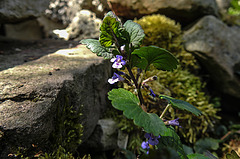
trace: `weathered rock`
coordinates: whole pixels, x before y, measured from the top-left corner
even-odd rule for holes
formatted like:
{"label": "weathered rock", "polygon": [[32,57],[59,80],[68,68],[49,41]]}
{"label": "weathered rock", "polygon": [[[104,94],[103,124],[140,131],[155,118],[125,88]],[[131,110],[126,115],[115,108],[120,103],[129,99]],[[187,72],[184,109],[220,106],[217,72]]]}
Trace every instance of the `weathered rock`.
{"label": "weathered rock", "polygon": [[98,152],[112,150],[119,148],[126,149],[126,147],[128,140],[128,134],[123,133],[122,131],[118,129],[118,123],[117,123],[112,119],[100,119],[98,122],[97,126],[96,126],[94,131],[87,141],[83,143],[80,147],[81,151],[90,152],[88,151],[94,152]]}
{"label": "weathered rock", "polygon": [[217,16],[218,14],[218,9],[215,0],[154,0],[150,1],[142,0],[135,1],[131,0],[109,0],[112,6],[112,8],[118,16],[122,17],[126,19],[132,19],[136,17],[139,18],[145,15],[160,13],[183,23],[188,24],[203,16],[204,15],[213,15]]}
{"label": "weathered rock", "polygon": [[38,17],[44,13],[44,12],[47,8],[49,4],[49,0],[34,0],[36,1],[28,0],[1,0],[0,3],[0,24],[3,23],[13,23],[23,21],[23,20],[35,17]]}
{"label": "weathered rock", "polygon": [[43,31],[43,36],[46,38],[50,37],[52,38],[53,34],[52,36],[53,30],[58,29],[64,29],[67,27],[65,26],[60,22],[53,21],[46,17],[47,16],[42,16],[38,18],[37,19],[37,20],[39,24],[40,28],[41,27]]}
{"label": "weathered rock", "polygon": [[185,45],[186,50],[195,54],[209,73],[217,89],[223,93],[228,94],[235,97],[240,98],[240,72],[239,74],[240,69],[239,64],[240,66],[240,47],[238,44],[240,40],[240,27],[230,27],[225,24],[221,21],[217,19],[213,16],[206,16],[197,22],[193,27],[186,31],[184,35]]}
{"label": "weathered rock", "polygon": [[100,36],[99,31],[100,25],[102,21],[101,19],[97,18],[96,17],[95,13],[91,12],[87,10],[81,10],[80,12],[76,13],[76,14],[72,21],[66,29],[59,30],[53,30],[53,33],[56,34],[57,37],[62,38],[66,40],[75,40],[79,41],[83,39],[96,39]]}
{"label": "weathered rock", "polygon": [[216,0],[217,5],[219,8],[221,13],[226,13],[228,8],[230,7],[230,4],[231,0]]}
{"label": "weathered rock", "polygon": [[62,22],[65,26],[67,26],[71,23],[73,18],[75,17],[77,13],[83,9],[86,9],[91,11],[95,13],[99,18],[103,18],[104,14],[108,9],[108,6],[106,1],[104,0],[80,0],[82,1],[76,0],[51,0],[49,7],[46,11],[46,16],[54,21],[58,21]]}
{"label": "weathered rock", "polygon": [[5,31],[6,37],[21,40],[38,40],[43,38],[43,35],[41,27],[39,25],[38,21],[34,19],[35,20],[28,20],[23,22],[12,24],[5,24]]}
{"label": "weathered rock", "polygon": [[[59,131],[66,121],[66,117],[62,116],[67,107],[71,107],[71,109],[78,112],[80,111],[83,115],[79,116],[79,120],[74,121],[83,124],[84,128],[82,139],[83,142],[91,135],[106,105],[106,96],[108,85],[106,82],[110,75],[110,64],[89,51],[85,46],[82,45],[77,48],[61,50],[54,53],[42,57],[34,61],[27,62],[23,64],[4,70],[0,72],[0,129],[4,134],[1,140],[3,140],[0,145],[0,158],[5,158],[8,153],[14,152],[14,148],[23,147],[29,148],[33,144],[46,148],[55,143],[50,143],[49,137],[55,135],[56,139],[59,132],[55,133],[55,131]],[[65,136],[68,132],[64,132],[59,138],[69,137]],[[58,123],[59,120],[63,123]]]}

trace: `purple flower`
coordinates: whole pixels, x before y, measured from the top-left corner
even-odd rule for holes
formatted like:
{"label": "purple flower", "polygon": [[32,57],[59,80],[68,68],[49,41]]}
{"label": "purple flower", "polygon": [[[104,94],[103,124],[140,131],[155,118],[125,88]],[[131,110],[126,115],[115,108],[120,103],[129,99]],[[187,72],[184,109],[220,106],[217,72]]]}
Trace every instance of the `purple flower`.
{"label": "purple flower", "polygon": [[141,145],[141,146],[143,149],[147,149],[146,155],[147,154],[149,154],[149,151],[150,147],[148,142],[143,141]]}
{"label": "purple flower", "polygon": [[159,143],[158,139],[160,138],[160,135],[156,137],[157,136],[155,136],[151,133],[145,133],[144,137],[148,139],[149,140],[145,142],[144,140],[141,145],[141,146],[143,149],[147,149],[146,155],[147,154],[149,154],[149,150],[150,148],[149,144],[155,146],[153,145],[157,145]]}
{"label": "purple flower", "polygon": [[124,58],[120,55],[116,55],[116,58],[113,58],[109,61],[113,62],[113,63],[112,67],[115,68],[122,68],[122,66],[126,64],[126,61],[122,59]]}
{"label": "purple flower", "polygon": [[180,119],[179,118],[172,120],[168,121],[168,124],[173,126],[177,126],[181,127],[178,121]]}
{"label": "purple flower", "polygon": [[143,141],[141,145],[142,148],[145,149],[149,149],[150,147],[149,148],[149,143],[144,141]]}
{"label": "purple flower", "polygon": [[119,75],[116,73],[114,73],[113,77],[109,79],[108,80],[109,83],[112,84],[113,84],[119,81],[124,81],[124,78]]}
{"label": "purple flower", "polygon": [[155,136],[151,133],[147,133],[143,136],[146,136],[144,137],[148,139],[148,143],[151,145],[157,145],[159,143],[158,139],[160,138],[160,134],[159,136]]}
{"label": "purple flower", "polygon": [[152,89],[150,89],[150,94],[152,97],[156,97],[156,96]]}

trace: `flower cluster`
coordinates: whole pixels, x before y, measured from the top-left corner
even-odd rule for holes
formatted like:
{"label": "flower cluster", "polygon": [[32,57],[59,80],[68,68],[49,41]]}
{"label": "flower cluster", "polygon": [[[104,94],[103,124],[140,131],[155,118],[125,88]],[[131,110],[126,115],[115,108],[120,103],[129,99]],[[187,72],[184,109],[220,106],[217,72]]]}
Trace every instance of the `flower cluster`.
{"label": "flower cluster", "polygon": [[179,126],[181,129],[181,127],[178,120],[180,119],[178,118],[173,120],[168,121],[168,123],[166,124],[174,126]]}
{"label": "flower cluster", "polygon": [[[116,55],[116,58],[113,58],[109,61],[113,62],[113,63],[112,67],[115,68],[122,68],[122,66],[126,64],[126,62],[121,55]],[[112,84],[113,84],[119,81],[124,81],[124,78],[119,75],[123,75],[124,73],[120,71],[117,72],[119,73],[114,73],[113,77],[109,79],[108,80],[109,83]]]}
{"label": "flower cluster", "polygon": [[147,140],[146,143],[144,140],[141,145],[141,146],[143,149],[147,149],[147,154],[149,154],[150,145],[154,145],[153,146],[158,144],[159,143],[158,139],[160,138],[160,134],[159,136],[155,136],[151,133],[147,133],[143,136],[148,139]]}
{"label": "flower cluster", "polygon": [[124,58],[120,55],[116,55],[116,58],[113,58],[109,61],[113,62],[113,63],[112,67],[115,68],[122,68],[122,66],[126,64],[126,61],[122,59]]}

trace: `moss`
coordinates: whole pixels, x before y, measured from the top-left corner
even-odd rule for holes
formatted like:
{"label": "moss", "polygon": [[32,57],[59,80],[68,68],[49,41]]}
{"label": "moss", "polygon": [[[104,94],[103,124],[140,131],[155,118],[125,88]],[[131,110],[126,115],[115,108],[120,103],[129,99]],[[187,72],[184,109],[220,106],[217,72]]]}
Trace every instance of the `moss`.
{"label": "moss", "polygon": [[91,156],[90,155],[86,155],[81,158],[79,157],[74,157],[72,154],[72,153],[66,151],[63,147],[59,146],[59,148],[57,149],[58,150],[50,154],[45,153],[43,156],[39,157],[41,159],[91,159]]}
{"label": "moss", "polygon": [[145,16],[139,20],[135,20],[136,23],[140,24],[145,33],[145,37],[143,41],[143,45],[153,45],[158,46],[167,50],[174,54],[179,60],[181,64],[182,67],[192,69],[197,69],[198,67],[195,57],[192,54],[185,51],[183,45],[181,25],[173,20],[163,15],[157,14],[158,15],[153,15]]}
{"label": "moss", "polygon": [[[51,134],[50,139],[49,139],[52,145],[48,147],[48,152],[50,153],[44,153],[40,148],[32,146],[33,147],[29,148],[19,147],[14,156],[20,157],[26,159],[34,157],[39,157],[42,159],[56,159],[60,158],[65,159],[74,159],[74,157],[71,153],[75,153],[76,150],[82,141],[81,142],[81,137],[83,133],[83,127],[81,123],[79,121],[81,115],[81,108],[78,109],[80,110],[74,110],[73,106],[70,106],[69,98],[65,95],[65,99],[62,99],[56,103],[57,110],[56,112],[55,127],[55,131]],[[86,156],[81,159],[90,159],[90,156]],[[80,159],[78,156],[76,159]]]}
{"label": "moss", "polygon": [[[182,44],[182,32],[180,24],[162,15],[152,15],[150,16],[146,16],[141,19],[134,21],[141,25],[146,35],[142,45],[155,45],[168,50],[174,54],[178,59],[180,63],[181,67],[176,70],[172,72],[167,72],[158,70],[152,67],[144,76],[143,78],[146,79],[149,77],[156,75],[158,76],[158,80],[148,84],[152,87],[153,91],[159,94],[163,94],[172,96],[175,98],[183,100],[188,102],[196,107],[203,112],[203,116],[197,117],[190,113],[185,112],[178,110],[170,109],[168,115],[170,120],[179,117],[183,129],[177,129],[180,133],[185,139],[187,142],[194,143],[198,137],[208,136],[208,130],[211,130],[213,127],[213,123],[220,118],[216,113],[220,110],[216,108],[214,104],[209,102],[211,97],[204,93],[205,85],[206,84],[202,83],[200,78],[190,72],[195,72],[195,70],[199,68],[197,62],[195,58],[192,54],[185,51]],[[149,92],[143,90],[143,96],[149,111],[160,114],[163,110],[165,102],[158,100],[154,100],[148,96]],[[134,91],[126,85],[123,86],[128,89]],[[134,72],[136,73],[136,69]]]}
{"label": "moss", "polygon": [[65,100],[63,106],[64,107],[60,107],[61,104],[59,103],[57,104],[57,108],[56,125],[54,133],[52,135],[52,140],[54,144],[54,149],[58,148],[59,145],[61,145],[66,151],[75,152],[78,146],[82,141],[81,142],[81,137],[83,133],[83,127],[79,120],[81,115],[81,110],[74,110],[73,106],[70,106],[69,101],[69,99],[66,95]]}

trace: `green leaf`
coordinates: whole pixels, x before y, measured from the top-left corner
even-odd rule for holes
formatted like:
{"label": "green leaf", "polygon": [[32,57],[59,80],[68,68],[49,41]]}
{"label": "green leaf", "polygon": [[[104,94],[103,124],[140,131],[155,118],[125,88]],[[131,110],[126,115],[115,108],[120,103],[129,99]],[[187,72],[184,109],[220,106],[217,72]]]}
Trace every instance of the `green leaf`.
{"label": "green leaf", "polygon": [[135,48],[140,46],[144,37],[145,36],[144,31],[139,24],[136,23],[131,20],[127,20],[124,24],[124,26],[126,30],[129,34],[130,38],[130,44],[131,42],[134,48],[135,46]]}
{"label": "green leaf", "polygon": [[162,99],[164,99],[168,101],[173,107],[183,110],[186,110],[196,115],[197,116],[198,116],[202,114],[200,110],[199,110],[195,107],[189,103],[185,101],[177,99],[164,95],[162,95],[158,96]]}
{"label": "green leaf", "polygon": [[219,140],[211,138],[204,138],[199,140],[195,143],[194,148],[195,152],[198,153],[202,153],[208,150],[217,150],[219,147]]}
{"label": "green leaf", "polygon": [[196,154],[191,154],[187,155],[188,159],[210,159],[210,158],[205,156],[202,154],[194,153]]}
{"label": "green leaf", "polygon": [[187,159],[187,157],[184,151],[183,146],[179,137],[175,131],[173,127],[169,126],[171,127],[167,128],[169,130],[165,132],[164,136],[161,136],[161,138],[159,140],[158,148],[161,149],[167,147],[169,147],[175,150],[178,154],[181,159]]}
{"label": "green leaf", "polygon": [[147,133],[151,133],[155,136],[162,135],[164,135],[167,130],[167,128],[164,123],[156,114],[144,112],[139,105],[139,99],[132,93],[122,88],[118,88],[120,89],[115,89],[111,90],[108,94],[108,97],[112,102],[113,107],[119,110],[123,111],[123,113],[127,118],[132,119],[133,119],[135,124],[138,126],[143,127],[143,128]]}
{"label": "green leaf", "polygon": [[100,40],[99,40],[102,46],[109,47],[115,42],[116,43],[118,38],[120,37],[119,30],[119,28],[120,22],[116,20],[116,18],[109,16],[108,16],[104,18],[100,28]]}
{"label": "green leaf", "polygon": [[104,18],[109,16],[117,19],[118,21],[118,17],[111,11],[109,11],[104,17]]}
{"label": "green leaf", "polygon": [[113,58],[113,54],[108,51],[110,50],[101,45],[99,41],[94,39],[84,39],[80,41],[80,43],[88,45],[86,47],[92,51],[94,53],[98,55],[96,56],[101,56],[105,58],[106,59],[108,59]]}
{"label": "green leaf", "polygon": [[177,60],[171,53],[164,49],[154,46],[149,46],[147,47],[142,47],[133,51],[132,54],[137,56],[140,58],[137,60],[141,61],[145,61],[146,62],[138,63],[134,61],[133,62],[133,66],[139,67],[140,68],[144,70],[147,70],[150,64],[152,64],[158,69],[170,71],[177,68],[178,62]]}

